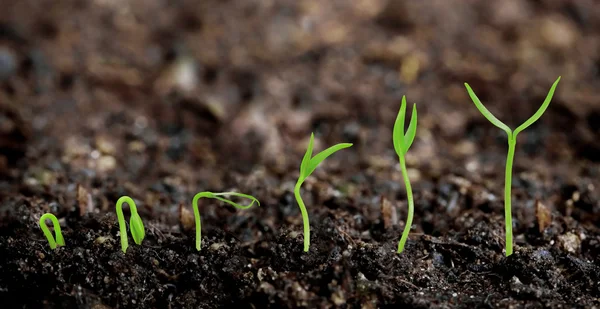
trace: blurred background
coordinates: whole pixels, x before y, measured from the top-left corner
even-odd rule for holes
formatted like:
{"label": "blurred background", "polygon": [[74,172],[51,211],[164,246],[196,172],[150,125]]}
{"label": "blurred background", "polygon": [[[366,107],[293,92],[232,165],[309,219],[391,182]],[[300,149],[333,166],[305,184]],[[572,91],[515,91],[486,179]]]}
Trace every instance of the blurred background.
{"label": "blurred background", "polygon": [[366,198],[385,194],[402,199],[403,187],[391,139],[391,130],[403,95],[417,104],[419,113],[417,138],[408,155],[410,173],[418,191],[426,190],[448,175],[458,175],[501,195],[506,144],[505,134],[484,119],[467,96],[463,83],[467,81],[492,113],[514,128],[537,110],[555,78],[563,78],[547,113],[518,139],[515,172],[541,180],[548,192],[570,192],[566,183],[587,188],[597,174],[600,157],[600,3],[591,0],[413,1],[385,0],[246,0],[232,1],[100,0],[76,1],[4,0],[0,12],[0,147],[1,193],[50,196],[60,202],[75,197],[76,184],[84,184],[114,199],[123,192],[145,197],[151,203],[188,201],[197,190],[252,187],[258,195],[276,204],[278,195],[266,192],[281,183],[284,192],[294,180],[311,131],[316,133],[316,150],[338,142],[355,142],[355,148],[335,155],[318,175],[337,174],[365,186],[359,193]]}

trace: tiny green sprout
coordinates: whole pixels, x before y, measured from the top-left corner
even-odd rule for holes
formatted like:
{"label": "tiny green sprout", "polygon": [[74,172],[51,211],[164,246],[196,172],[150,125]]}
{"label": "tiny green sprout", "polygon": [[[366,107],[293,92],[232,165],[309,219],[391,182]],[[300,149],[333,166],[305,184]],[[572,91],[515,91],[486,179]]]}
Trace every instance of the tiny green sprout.
{"label": "tiny green sprout", "polygon": [[301,162],[299,177],[294,189],[294,193],[302,215],[304,231],[304,252],[308,252],[310,244],[310,224],[308,214],[304,203],[301,197],[300,192],[301,186],[307,177],[311,175],[318,165],[328,157],[334,153],[342,149],[351,147],[354,144],[348,143],[343,143],[332,146],[324,150],[313,157],[312,156],[314,141],[314,134],[311,133],[309,144],[306,152]]}
{"label": "tiny green sprout", "polygon": [[[247,209],[253,206],[254,202],[260,207],[260,202],[254,197],[250,195],[234,192],[228,192],[216,193],[205,191],[196,194],[193,198],[192,204],[194,213],[196,228],[196,248],[199,252],[201,249],[201,224],[199,211],[198,206],[198,202],[200,198],[209,198],[216,199],[223,202],[231,205],[238,209]],[[245,198],[251,200],[250,204],[244,206],[222,197],[223,196],[233,196]]]}
{"label": "tiny green sprout", "polygon": [[402,174],[406,189],[408,202],[408,215],[405,227],[398,245],[397,253],[403,252],[412,224],[414,213],[414,204],[412,190],[406,166],[406,162],[405,155],[415,139],[417,123],[417,113],[416,104],[413,104],[412,114],[409,126],[405,134],[404,129],[406,109],[406,99],[403,95],[401,106],[394,125],[393,132],[393,142],[394,148],[399,158],[400,165]]}
{"label": "tiny green sprout", "polygon": [[128,196],[123,196],[116,202],[116,210],[120,231],[121,245],[123,253],[126,253],[128,246],[126,226],[123,213],[122,206],[123,203],[127,203],[129,206],[131,214],[130,221],[130,227],[131,233],[135,243],[140,246],[145,236],[145,231],[144,226],[142,220],[138,214],[135,202]]}
{"label": "tiny green sprout", "polygon": [[512,171],[513,160],[515,152],[516,142],[516,138],[519,133],[524,130],[540,118],[549,105],[559,82],[562,77],[559,76],[550,89],[543,103],[536,113],[513,131],[506,125],[499,120],[492,114],[487,109],[480,101],[468,84],[465,82],[465,86],[471,99],[477,108],[484,116],[490,122],[497,127],[505,131],[508,136],[508,152],[506,161],[505,180],[505,212],[506,256],[510,256],[513,252],[512,218],[511,211],[511,193]]}
{"label": "tiny green sprout", "polygon": [[[62,234],[61,230],[60,225],[55,215],[51,213],[46,213],[40,217],[39,224],[44,234],[47,239],[51,249],[54,250],[58,246],[64,246],[65,244]],[[56,237],[55,239],[47,226],[45,222],[49,218],[53,224],[54,229]]]}

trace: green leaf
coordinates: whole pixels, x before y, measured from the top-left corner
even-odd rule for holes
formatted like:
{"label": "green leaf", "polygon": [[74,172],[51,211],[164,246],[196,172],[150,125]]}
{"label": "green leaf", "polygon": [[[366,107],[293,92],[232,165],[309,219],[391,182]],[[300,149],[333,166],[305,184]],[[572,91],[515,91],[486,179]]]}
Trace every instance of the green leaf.
{"label": "green leaf", "polygon": [[[253,206],[254,202],[255,203],[259,206],[260,206],[260,202],[254,197],[253,196],[241,193],[233,192],[223,192],[221,193],[214,193],[212,194],[212,198],[216,199],[229,204],[233,206],[238,209],[247,209]],[[228,195],[233,196],[245,198],[251,200],[251,203],[247,205],[241,205],[228,199],[226,199],[219,196],[230,196]]]}
{"label": "green leaf", "polygon": [[554,82],[545,99],[543,103],[536,113],[516,129],[515,128],[514,134],[515,139],[517,135],[517,134],[524,130],[531,125],[540,118],[545,111],[549,105],[554,94],[556,88],[561,78],[560,75],[555,82]]}
{"label": "green leaf", "polygon": [[307,177],[309,176],[306,174],[308,166],[312,156],[312,153],[314,145],[314,133],[311,133],[311,135],[307,149],[307,150],[302,160],[300,170],[300,175],[299,179],[302,179],[302,181]]}
{"label": "green leaf", "polygon": [[407,97],[403,96],[401,106],[394,125],[393,132],[393,140],[394,148],[398,156],[403,155],[404,143],[404,127],[406,107],[406,98]]}
{"label": "green leaf", "polygon": [[489,121],[494,125],[500,128],[506,132],[509,136],[512,134],[512,130],[506,125],[496,118],[480,101],[476,95],[467,83],[464,83],[465,86],[472,101],[473,101],[477,108],[484,116]]}
{"label": "green leaf", "polygon": [[404,148],[403,149],[405,155],[412,144],[414,140],[416,135],[417,121],[417,113],[416,104],[413,104],[413,109],[410,122],[408,129],[404,138],[405,138]]}
{"label": "green leaf", "polygon": [[336,145],[335,145],[328,148],[319,153],[312,158],[309,163],[306,171],[306,175],[305,176],[307,177],[312,174],[312,173],[321,162],[334,153],[342,149],[348,148],[352,146],[354,144],[348,143],[341,143]]}
{"label": "green leaf", "polygon": [[140,245],[143,240],[145,236],[145,231],[143,223],[140,216],[136,213],[131,215],[130,222],[130,227],[131,233],[135,243],[139,245]]}

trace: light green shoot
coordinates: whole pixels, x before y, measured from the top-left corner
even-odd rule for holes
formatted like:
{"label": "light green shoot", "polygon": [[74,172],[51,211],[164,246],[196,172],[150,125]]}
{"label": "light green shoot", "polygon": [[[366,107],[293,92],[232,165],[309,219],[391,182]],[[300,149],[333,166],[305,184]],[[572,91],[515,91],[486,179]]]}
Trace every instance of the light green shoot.
{"label": "light green shoot", "polygon": [[310,244],[310,224],[308,214],[304,203],[301,197],[300,192],[301,186],[307,177],[311,175],[318,165],[328,157],[334,153],[342,149],[351,147],[354,144],[348,143],[343,143],[332,146],[312,157],[314,141],[314,134],[311,133],[309,144],[306,152],[302,160],[300,168],[300,174],[294,189],[294,193],[302,215],[304,231],[304,252],[308,252]]}
{"label": "light green shoot", "polygon": [[[47,239],[51,249],[54,250],[58,246],[64,246],[65,244],[62,234],[61,230],[60,225],[55,215],[50,213],[46,213],[40,217],[39,224],[44,234]],[[53,224],[54,230],[57,239],[55,239],[47,226],[45,222],[49,218]]]}
{"label": "light green shoot", "polygon": [[404,129],[406,109],[406,99],[403,95],[401,106],[394,125],[393,132],[393,140],[394,148],[398,156],[403,178],[406,188],[408,203],[408,215],[405,227],[398,245],[397,253],[402,253],[409,235],[412,224],[414,213],[414,204],[412,190],[406,166],[406,162],[405,155],[415,139],[417,123],[417,113],[416,104],[413,104],[412,114],[408,130],[404,134]]}
{"label": "light green shoot", "polygon": [[510,256],[513,252],[512,220],[511,209],[511,194],[512,168],[516,144],[516,138],[519,133],[531,125],[541,117],[549,105],[559,82],[561,78],[560,75],[550,89],[543,103],[536,113],[513,131],[506,125],[499,120],[492,114],[491,114],[481,102],[467,83],[464,83],[470,97],[479,111],[494,125],[506,132],[508,136],[508,151],[506,163],[505,178],[505,212],[506,256]]}
{"label": "light green shoot", "polygon": [[[260,202],[254,197],[250,195],[234,192],[230,192],[214,193],[206,191],[195,194],[193,198],[192,204],[194,213],[196,228],[196,248],[199,252],[201,249],[201,223],[199,211],[198,206],[198,202],[200,198],[209,198],[216,199],[223,202],[227,203],[233,206],[238,209],[247,209],[253,206],[254,202],[260,207]],[[247,205],[241,205],[230,200],[222,197],[223,196],[233,196],[245,198],[251,200],[251,203]]]}
{"label": "light green shoot", "polygon": [[122,196],[116,203],[116,210],[120,231],[121,245],[123,253],[126,253],[128,246],[128,242],[127,235],[126,226],[122,209],[122,204],[126,202],[129,206],[131,214],[130,221],[130,227],[131,233],[135,243],[140,246],[145,236],[145,231],[143,223],[139,215],[138,214],[135,202],[130,197],[126,196]]}

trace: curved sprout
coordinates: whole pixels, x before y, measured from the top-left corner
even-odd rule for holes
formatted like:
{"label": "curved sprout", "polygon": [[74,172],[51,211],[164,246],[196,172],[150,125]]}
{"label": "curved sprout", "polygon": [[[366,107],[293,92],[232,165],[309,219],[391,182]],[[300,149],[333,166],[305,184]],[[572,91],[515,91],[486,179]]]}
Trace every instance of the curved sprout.
{"label": "curved sprout", "polygon": [[[200,215],[198,207],[198,202],[200,198],[211,198],[216,199],[223,202],[231,205],[238,209],[247,209],[253,206],[254,202],[260,207],[260,202],[254,197],[250,195],[234,192],[228,192],[216,193],[205,191],[196,194],[193,198],[192,205],[194,213],[196,228],[196,248],[199,252],[201,249],[201,222]],[[230,200],[220,196],[229,196],[227,195],[240,197],[245,198],[251,200],[251,203],[247,205],[241,205]]]}
{"label": "curved sprout", "polygon": [[[39,221],[39,225],[48,241],[49,245],[52,250],[56,249],[57,246],[64,246],[65,244],[63,236],[61,230],[60,225],[55,215],[51,213],[46,213],[41,216]],[[50,219],[53,224],[54,230],[56,236],[56,240],[53,236],[51,232],[47,226],[45,220]]]}
{"label": "curved sprout", "polygon": [[125,254],[128,247],[128,244],[126,226],[122,209],[122,204],[126,202],[129,206],[131,214],[130,221],[130,227],[131,233],[135,243],[139,245],[141,244],[145,236],[145,231],[143,223],[139,215],[138,214],[136,205],[134,201],[128,196],[123,196],[116,202],[116,210],[120,231],[120,237],[122,250]]}

